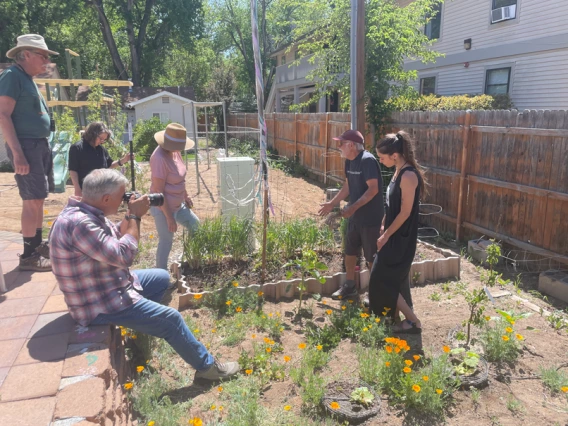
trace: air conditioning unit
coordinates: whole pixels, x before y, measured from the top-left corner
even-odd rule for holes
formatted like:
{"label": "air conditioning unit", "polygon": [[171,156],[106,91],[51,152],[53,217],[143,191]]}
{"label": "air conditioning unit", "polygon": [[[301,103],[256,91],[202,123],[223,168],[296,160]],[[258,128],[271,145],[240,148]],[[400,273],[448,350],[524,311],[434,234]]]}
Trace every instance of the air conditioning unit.
{"label": "air conditioning unit", "polygon": [[516,5],[512,5],[503,7],[492,10],[491,15],[491,23],[495,23],[507,20],[514,19],[516,16]]}
{"label": "air conditioning unit", "polygon": [[237,216],[241,218],[254,219],[255,204],[254,159],[247,157],[229,157],[227,158],[218,158],[217,170],[221,215],[226,219],[230,219],[231,216]]}

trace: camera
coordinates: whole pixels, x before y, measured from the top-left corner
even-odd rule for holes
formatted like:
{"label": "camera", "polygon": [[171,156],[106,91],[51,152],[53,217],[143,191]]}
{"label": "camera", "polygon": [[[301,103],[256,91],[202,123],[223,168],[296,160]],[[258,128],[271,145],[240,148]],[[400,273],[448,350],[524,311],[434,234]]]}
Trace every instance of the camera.
{"label": "camera", "polygon": [[[150,206],[153,206],[158,207],[163,205],[164,203],[164,195],[161,193],[150,193],[152,194],[148,194],[148,197],[150,202]],[[127,204],[134,193],[138,198],[142,195],[138,193],[129,192],[125,193],[123,197],[123,201]]]}

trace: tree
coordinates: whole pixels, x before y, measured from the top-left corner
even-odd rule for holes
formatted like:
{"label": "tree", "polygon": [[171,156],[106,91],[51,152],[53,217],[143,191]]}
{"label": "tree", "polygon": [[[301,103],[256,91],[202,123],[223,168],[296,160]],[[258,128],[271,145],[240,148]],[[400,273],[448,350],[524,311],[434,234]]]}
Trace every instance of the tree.
{"label": "tree", "polygon": [[125,66],[125,62],[120,53],[117,41],[126,38],[130,56],[130,70],[134,86],[147,85],[152,80],[153,72],[153,66],[171,50],[174,45],[181,43],[188,47],[198,35],[202,21],[200,0],[84,0],[86,4],[96,12],[103,38],[110,54],[117,78],[122,79],[128,79],[129,73]]}
{"label": "tree", "polygon": [[[432,61],[441,54],[428,49],[432,42],[425,36],[423,28],[435,8],[442,0],[417,0],[403,8],[399,7],[396,0],[367,0],[365,11],[365,51],[366,57],[365,88],[366,113],[368,122],[376,126],[383,124],[391,109],[389,98],[412,91],[409,82],[417,77],[417,72],[404,70],[404,58],[420,59],[425,62]],[[336,89],[344,94],[343,103],[349,106],[350,40],[350,0],[336,0],[332,2],[325,0],[286,0],[289,6],[296,8],[294,26],[294,38],[297,42],[301,56],[312,55],[310,61],[316,67],[306,78],[315,82],[317,95],[313,97],[314,101]]]}

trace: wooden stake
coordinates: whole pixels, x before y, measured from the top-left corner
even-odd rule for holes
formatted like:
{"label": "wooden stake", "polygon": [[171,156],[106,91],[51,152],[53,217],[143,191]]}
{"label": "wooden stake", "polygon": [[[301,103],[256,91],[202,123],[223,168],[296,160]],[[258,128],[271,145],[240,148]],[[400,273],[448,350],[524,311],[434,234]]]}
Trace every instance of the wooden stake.
{"label": "wooden stake", "polygon": [[469,109],[466,113],[462,137],[462,153],[459,188],[458,199],[458,204],[456,226],[456,241],[459,241],[461,236],[462,218],[464,199],[463,195],[465,188],[467,173],[468,150],[471,118],[471,112]]}

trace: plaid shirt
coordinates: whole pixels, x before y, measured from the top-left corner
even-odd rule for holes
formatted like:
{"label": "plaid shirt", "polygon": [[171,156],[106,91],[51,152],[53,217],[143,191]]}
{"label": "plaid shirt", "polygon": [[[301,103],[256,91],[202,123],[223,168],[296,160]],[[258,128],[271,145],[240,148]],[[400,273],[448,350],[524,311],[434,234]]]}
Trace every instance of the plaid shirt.
{"label": "plaid shirt", "polygon": [[137,275],[130,273],[129,269],[138,251],[138,244],[135,238],[129,234],[121,235],[118,224],[114,224],[106,218],[101,210],[70,197],[68,203],[53,225],[50,234],[50,254],[53,273],[56,277],[71,315],[79,324],[86,326],[101,313],[117,313],[143,298],[135,289],[142,291]]}

